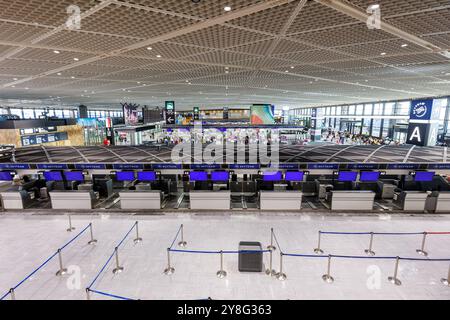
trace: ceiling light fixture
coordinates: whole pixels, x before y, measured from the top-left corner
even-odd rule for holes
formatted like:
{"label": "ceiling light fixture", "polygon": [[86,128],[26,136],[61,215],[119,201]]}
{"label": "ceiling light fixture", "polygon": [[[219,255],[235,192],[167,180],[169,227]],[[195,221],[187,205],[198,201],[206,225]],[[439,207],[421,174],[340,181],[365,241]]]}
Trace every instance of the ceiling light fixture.
{"label": "ceiling light fixture", "polygon": [[224,11],[229,12],[232,10],[231,6],[225,6],[224,9]]}
{"label": "ceiling light fixture", "polygon": [[56,50],[52,51],[56,54],[60,54],[60,51]]}
{"label": "ceiling light fixture", "polygon": [[79,61],[79,58],[75,58],[72,60],[76,61]]}
{"label": "ceiling light fixture", "polygon": [[406,48],[404,47],[408,47],[408,44],[402,44],[401,47]]}

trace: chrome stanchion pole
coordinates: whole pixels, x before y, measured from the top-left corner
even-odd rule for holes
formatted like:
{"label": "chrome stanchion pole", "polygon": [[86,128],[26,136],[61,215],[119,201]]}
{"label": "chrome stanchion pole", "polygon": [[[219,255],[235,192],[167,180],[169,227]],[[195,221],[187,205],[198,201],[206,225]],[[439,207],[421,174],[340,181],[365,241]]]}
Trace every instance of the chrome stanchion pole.
{"label": "chrome stanchion pole", "polygon": [[96,244],[98,242],[95,238],[94,240],[93,229],[92,223],[91,222],[89,226],[90,228],[90,241],[87,243],[90,245]]}
{"label": "chrome stanchion pole", "polygon": [[183,248],[187,247],[187,243],[184,239],[184,225],[181,225],[181,240],[178,244],[179,246]]}
{"label": "chrome stanchion pole", "polygon": [[167,251],[167,257],[168,263],[167,267],[164,271],[165,276],[166,275],[170,275],[174,274],[175,270],[176,269],[171,266],[170,253],[170,248],[168,248]]}
{"label": "chrome stanchion pole", "polygon": [[319,231],[318,242],[318,247],[313,251],[317,254],[323,254],[324,252],[321,248],[321,237],[322,233],[323,232]]}
{"label": "chrome stanchion pole", "polygon": [[271,251],[276,251],[276,246],[274,244],[274,230],[275,229],[271,228],[271,244],[266,248]]}
{"label": "chrome stanchion pole", "polygon": [[330,254],[328,258],[327,274],[323,275],[322,277],[323,281],[324,281],[331,284],[332,283],[334,282],[334,278],[331,275],[331,263],[332,257]]}
{"label": "chrome stanchion pole", "polygon": [[421,249],[416,250],[417,253],[423,256],[428,256],[428,253],[425,251],[426,241],[428,233],[426,232],[424,232],[422,243]]}
{"label": "chrome stanchion pole", "polygon": [[118,247],[115,248],[115,252],[116,268],[112,270],[114,274],[118,274],[124,271],[124,267],[121,267],[119,262]]}
{"label": "chrome stanchion pole", "polygon": [[76,228],[72,226],[72,222],[71,215],[68,215],[69,225],[69,229],[68,227],[67,232],[71,232],[75,230]]}
{"label": "chrome stanchion pole", "polygon": [[11,300],[14,300],[12,301],[16,300],[14,288],[11,288],[10,290]]}
{"label": "chrome stanchion pole", "polygon": [[398,279],[398,271],[399,267],[400,257],[397,257],[396,262],[395,268],[394,275],[393,277],[389,277],[388,280],[390,282],[395,285],[399,286],[403,283]]}
{"label": "chrome stanchion pole", "polygon": [[373,246],[374,234],[375,233],[371,232],[370,242],[369,245],[369,249],[365,250],[365,253],[369,256],[374,256],[376,255],[374,251],[373,250]]}
{"label": "chrome stanchion pole", "polygon": [[91,300],[90,297],[91,299],[90,294],[90,289],[88,288],[86,288],[86,296],[87,300]]}
{"label": "chrome stanchion pole", "polygon": [[222,279],[226,277],[227,275],[227,273],[224,269],[223,263],[224,261],[223,256],[224,258],[223,251],[220,251],[220,269],[217,273],[217,277],[220,279]]}
{"label": "chrome stanchion pole", "polygon": [[59,263],[60,268],[58,272],[57,271],[56,276],[62,276],[66,274],[67,274],[67,269],[63,267],[62,254],[62,253],[61,249],[58,249],[58,253]]}
{"label": "chrome stanchion pole", "polygon": [[137,244],[143,241],[143,240],[139,235],[139,223],[137,222],[135,223],[136,233],[136,238],[134,239],[134,243]]}
{"label": "chrome stanchion pole", "polygon": [[272,276],[276,276],[277,274],[275,270],[273,268],[273,251],[269,249],[269,267],[266,271],[266,275]]}
{"label": "chrome stanchion pole", "polygon": [[284,273],[283,272],[283,256],[284,256],[282,252],[280,252],[280,272],[276,275],[278,280],[283,281],[285,281],[287,279],[287,275]]}
{"label": "chrome stanchion pole", "polygon": [[447,286],[450,286],[450,268],[449,266],[448,276],[446,280],[445,278],[441,279],[441,283]]}

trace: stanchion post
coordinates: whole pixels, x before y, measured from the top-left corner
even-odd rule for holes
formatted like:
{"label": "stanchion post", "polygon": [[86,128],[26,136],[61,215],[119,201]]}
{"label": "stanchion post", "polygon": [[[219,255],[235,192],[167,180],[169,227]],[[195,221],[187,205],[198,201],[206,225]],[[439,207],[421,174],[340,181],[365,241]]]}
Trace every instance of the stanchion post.
{"label": "stanchion post", "polygon": [[168,263],[167,267],[164,271],[165,276],[166,275],[170,275],[174,274],[175,270],[175,268],[171,266],[170,252],[170,248],[168,248],[167,251],[167,259]]}
{"label": "stanchion post", "polygon": [[61,249],[58,249],[58,254],[59,264],[60,268],[56,274],[56,276],[62,276],[67,274],[67,269],[63,267],[62,254],[62,253]]}
{"label": "stanchion post", "polygon": [[374,256],[376,255],[374,251],[373,250],[373,246],[374,234],[375,233],[371,232],[370,237],[369,249],[366,249],[365,252],[368,256]]}
{"label": "stanchion post", "polygon": [[116,268],[112,270],[114,274],[118,274],[124,271],[124,267],[120,266],[119,259],[118,251],[118,247],[115,248],[115,252]]}
{"label": "stanchion post", "polygon": [[450,266],[449,269],[447,278],[445,278],[441,279],[441,282],[443,285],[450,286]]}
{"label": "stanchion post", "polygon": [[16,300],[15,293],[15,292],[14,288],[11,288],[9,294],[10,292],[11,300],[15,301],[13,300]]}
{"label": "stanchion post", "polygon": [[276,251],[276,246],[274,244],[274,230],[275,229],[271,228],[271,240],[270,245],[266,248],[271,251]]}
{"label": "stanchion post", "polygon": [[179,247],[183,248],[187,247],[187,243],[184,239],[184,226],[182,223],[181,228],[181,241],[178,243]]}
{"label": "stanchion post", "polygon": [[134,243],[137,244],[143,241],[143,240],[139,235],[139,222],[137,222],[135,223],[136,233],[136,238],[134,239]]}
{"label": "stanchion post", "polygon": [[67,232],[71,232],[75,230],[76,228],[72,226],[72,222],[71,215],[68,215],[69,225],[69,229],[68,227]]}
{"label": "stanchion post", "polygon": [[322,231],[319,231],[318,238],[318,245],[316,249],[314,249],[314,252],[317,254],[323,254],[324,252],[321,248],[321,241]]}
{"label": "stanchion post", "polygon": [[90,297],[90,289],[88,288],[86,288],[86,297],[88,301],[91,300]]}
{"label": "stanchion post", "polygon": [[276,276],[277,274],[275,270],[273,268],[273,251],[269,249],[269,267],[266,271],[266,275],[271,276]]}
{"label": "stanchion post", "polygon": [[416,252],[420,255],[424,256],[428,256],[428,254],[425,250],[426,242],[428,233],[426,232],[424,232],[423,235],[423,237],[421,249],[416,250]]}
{"label": "stanchion post", "polygon": [[283,258],[284,256],[282,252],[280,252],[280,271],[277,275],[277,279],[281,281],[285,281],[287,279],[287,275],[283,272]]}
{"label": "stanchion post", "polygon": [[324,281],[331,284],[332,283],[334,282],[334,278],[331,275],[331,263],[332,257],[330,254],[328,257],[327,274],[323,275],[322,277],[323,281]]}
{"label": "stanchion post", "polygon": [[91,222],[89,226],[90,230],[90,241],[87,243],[90,245],[96,244],[98,242],[95,238],[94,240],[93,229],[92,223]]}
{"label": "stanchion post", "polygon": [[401,286],[402,282],[398,279],[398,271],[399,267],[400,257],[397,257],[396,260],[394,275],[393,277],[389,277],[388,280],[390,282],[393,284],[398,285],[396,286]]}
{"label": "stanchion post", "polygon": [[224,256],[223,251],[220,251],[220,269],[217,273],[217,277],[220,279],[222,279],[226,277],[227,276],[227,272],[224,269]]}

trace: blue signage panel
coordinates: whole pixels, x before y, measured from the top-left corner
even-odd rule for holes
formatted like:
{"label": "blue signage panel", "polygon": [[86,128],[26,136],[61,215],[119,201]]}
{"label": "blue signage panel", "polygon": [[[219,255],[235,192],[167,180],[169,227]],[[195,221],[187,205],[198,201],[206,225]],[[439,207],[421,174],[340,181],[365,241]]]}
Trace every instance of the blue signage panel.
{"label": "blue signage panel", "polygon": [[113,169],[118,170],[143,170],[144,168],[144,164],[113,164]]}
{"label": "blue signage panel", "polygon": [[338,170],[339,168],[339,164],[325,163],[311,163],[313,164],[308,164],[308,169],[313,170]]}
{"label": "blue signage panel", "polygon": [[232,164],[228,167],[231,169],[236,170],[243,170],[247,169],[252,170],[256,170],[261,168],[261,165],[259,164]]}
{"label": "blue signage panel", "polygon": [[180,164],[160,163],[162,164],[153,164],[152,167],[153,169],[162,170],[178,170],[182,169],[182,165]]}
{"label": "blue signage panel", "polygon": [[450,163],[442,163],[440,164],[430,164],[428,167],[428,169],[443,170],[450,170]]}
{"label": "blue signage panel", "polygon": [[402,163],[400,164],[388,164],[387,169],[396,170],[415,170],[420,168],[420,164]]}
{"label": "blue signage panel", "polygon": [[413,120],[430,120],[432,115],[433,103],[433,99],[427,99],[425,100],[416,100],[411,102],[410,119]]}
{"label": "blue signage panel", "polygon": [[379,169],[379,164],[369,163],[364,163],[362,164],[350,164],[346,167],[349,169],[354,170],[374,170]]}
{"label": "blue signage panel", "polygon": [[277,165],[273,164],[270,165],[270,168],[276,168],[284,170],[298,170],[299,168],[299,164],[291,163],[281,163]]}
{"label": "blue signage panel", "polygon": [[106,169],[106,165],[105,164],[101,164],[93,163],[91,164],[75,164],[75,168],[79,170],[104,170]]}
{"label": "blue signage panel", "polygon": [[193,170],[200,170],[217,169],[221,169],[221,165],[217,164],[191,164],[190,167]]}
{"label": "blue signage panel", "polygon": [[0,164],[0,169],[7,170],[25,170],[30,169],[30,165],[28,164]]}
{"label": "blue signage panel", "polygon": [[68,165],[66,164],[37,164],[37,168],[39,169],[48,170],[63,170],[68,169]]}

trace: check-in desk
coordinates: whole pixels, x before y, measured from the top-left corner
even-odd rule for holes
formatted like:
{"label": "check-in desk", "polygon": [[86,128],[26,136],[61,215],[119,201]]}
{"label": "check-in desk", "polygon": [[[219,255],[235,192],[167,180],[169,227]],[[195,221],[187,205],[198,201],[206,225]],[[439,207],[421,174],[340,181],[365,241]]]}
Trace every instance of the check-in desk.
{"label": "check-in desk", "polygon": [[63,191],[57,190],[49,193],[52,206],[53,209],[66,210],[88,210],[93,209],[96,199],[96,194],[92,191],[86,191],[82,190],[74,191]]}
{"label": "check-in desk", "polygon": [[418,211],[422,212],[425,211],[426,204],[429,193],[422,191],[401,191],[395,193],[394,198],[394,204],[401,208],[402,210],[407,211]]}
{"label": "check-in desk", "polygon": [[126,210],[161,210],[161,203],[162,195],[161,191],[154,190],[154,191],[151,190],[147,191],[124,191],[119,193],[121,209]]}
{"label": "check-in desk", "polygon": [[355,191],[331,191],[331,210],[347,210],[351,211],[355,210],[359,211],[363,210],[365,211],[369,211],[373,210],[376,193],[372,191],[368,190],[359,190]]}
{"label": "check-in desk", "polygon": [[189,193],[190,203],[190,210],[231,210],[231,191],[192,191]]}
{"label": "check-in desk", "polygon": [[442,191],[438,193],[437,199],[436,212],[450,212],[450,192],[442,192]]}
{"label": "check-in desk", "polygon": [[298,191],[284,191],[280,192],[274,191],[260,191],[260,210],[300,210],[302,203],[303,193]]}
{"label": "check-in desk", "polygon": [[34,193],[32,192],[28,192],[25,190],[8,190],[0,194],[2,201],[3,209],[8,210],[18,210],[27,208],[33,201]]}

